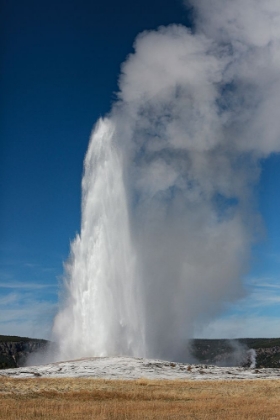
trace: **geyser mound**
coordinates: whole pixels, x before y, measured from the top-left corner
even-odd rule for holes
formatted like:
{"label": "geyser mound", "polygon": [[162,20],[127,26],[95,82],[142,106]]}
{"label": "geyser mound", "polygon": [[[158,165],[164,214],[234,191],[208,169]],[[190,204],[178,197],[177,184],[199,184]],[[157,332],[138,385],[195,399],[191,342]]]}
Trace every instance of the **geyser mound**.
{"label": "geyser mound", "polygon": [[60,378],[90,378],[130,380],[146,378],[152,380],[161,379],[166,379],[173,380],[177,379],[186,380],[208,380],[265,379],[280,379],[280,369],[254,369],[239,367],[222,367],[203,365],[193,365],[171,362],[155,359],[148,359],[128,357],[92,357],[77,360],[65,361],[39,366],[34,366],[0,371],[0,377],[33,378],[39,377]]}

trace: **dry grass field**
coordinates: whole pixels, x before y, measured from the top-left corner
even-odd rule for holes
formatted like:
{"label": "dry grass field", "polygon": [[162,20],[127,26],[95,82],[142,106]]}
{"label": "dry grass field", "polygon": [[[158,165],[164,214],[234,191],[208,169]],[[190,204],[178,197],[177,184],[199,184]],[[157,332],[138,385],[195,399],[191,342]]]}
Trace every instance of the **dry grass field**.
{"label": "dry grass field", "polygon": [[46,379],[42,378],[28,379],[22,379],[0,378],[0,420],[21,420],[44,419],[59,420],[73,419],[77,420],[100,419],[120,420],[131,419],[160,419],[169,420],[189,419],[218,420],[233,419],[244,420],[252,419],[257,420],[280,419],[280,381],[274,380],[236,381],[151,381],[147,380],[121,381],[86,379]]}

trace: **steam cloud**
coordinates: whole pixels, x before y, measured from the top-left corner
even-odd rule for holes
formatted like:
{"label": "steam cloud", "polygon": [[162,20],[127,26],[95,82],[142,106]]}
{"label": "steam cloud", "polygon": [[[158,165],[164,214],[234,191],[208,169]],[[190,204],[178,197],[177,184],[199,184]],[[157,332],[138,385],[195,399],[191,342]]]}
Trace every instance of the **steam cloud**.
{"label": "steam cloud", "polygon": [[65,279],[65,300],[55,320],[53,332],[59,347],[59,359],[87,356],[106,356],[122,354],[170,359],[184,359],[186,339],[191,337],[195,323],[208,319],[222,309],[223,303],[242,296],[242,277],[248,268],[251,246],[256,237],[260,222],[254,203],[253,190],[260,175],[259,160],[280,151],[280,7],[279,0],[192,0],[196,25],[193,31],[179,24],[140,33],[135,42],[135,52],[128,57],[121,70],[118,99],[108,116],[97,123],[92,135],[85,161],[85,169],[82,184],[83,191],[81,232],[73,242]]}

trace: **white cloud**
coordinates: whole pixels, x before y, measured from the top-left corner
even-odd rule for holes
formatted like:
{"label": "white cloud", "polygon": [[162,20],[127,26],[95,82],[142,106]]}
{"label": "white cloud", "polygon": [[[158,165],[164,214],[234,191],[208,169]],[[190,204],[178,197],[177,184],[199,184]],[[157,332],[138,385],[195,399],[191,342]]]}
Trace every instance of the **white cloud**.
{"label": "white cloud", "polygon": [[7,295],[0,298],[0,305],[2,305],[4,306],[8,304],[14,303],[18,301],[19,297],[17,293],[11,293]]}
{"label": "white cloud", "polygon": [[23,292],[21,289],[20,293],[8,293],[0,299],[0,303],[1,307],[0,312],[0,334],[11,335],[25,336],[39,338],[49,338],[52,325],[52,321],[56,311],[57,311],[57,304],[38,297],[38,295],[31,292]]}
{"label": "white cloud", "polygon": [[58,284],[47,282],[32,281],[33,273],[29,281],[18,281],[17,278],[21,278],[19,273],[21,269],[27,269],[38,270],[40,274],[35,276],[40,279],[41,266],[36,264],[30,263],[15,262],[14,264],[10,264],[14,270],[7,270],[6,264],[1,270],[0,277],[1,275],[0,288],[1,293],[0,304],[0,334],[11,335],[25,336],[43,338],[49,338],[51,329],[53,318],[57,309],[57,303],[56,305]]}
{"label": "white cloud", "polygon": [[250,315],[233,315],[229,317],[223,317],[216,319],[200,328],[197,327],[194,334],[194,338],[232,338],[230,339],[239,338],[265,338],[280,337],[280,326],[279,317],[260,316],[254,313]]}
{"label": "white cloud", "polygon": [[[195,332],[195,337],[200,338],[215,338],[264,337],[280,337],[280,287],[278,278],[268,278],[255,278],[249,279],[246,283],[250,291],[247,296],[228,307],[228,311],[212,320],[202,320],[201,324],[197,324]],[[273,316],[268,314],[273,312]]]}
{"label": "white cloud", "polygon": [[0,282],[0,288],[13,289],[34,289],[32,290],[41,289],[56,288],[59,286],[56,284],[46,283],[42,284],[38,283],[14,282]]}

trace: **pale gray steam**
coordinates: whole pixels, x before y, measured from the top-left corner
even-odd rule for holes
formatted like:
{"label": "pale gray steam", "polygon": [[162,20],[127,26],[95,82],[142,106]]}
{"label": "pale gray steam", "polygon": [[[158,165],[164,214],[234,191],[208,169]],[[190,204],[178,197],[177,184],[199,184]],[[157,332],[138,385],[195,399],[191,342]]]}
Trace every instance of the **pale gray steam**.
{"label": "pale gray steam", "polygon": [[250,349],[248,352],[248,356],[250,364],[249,368],[255,368],[256,366],[256,359],[257,355],[255,350],[254,349]]}
{"label": "pale gray steam", "polygon": [[253,349],[249,349],[245,344],[241,343],[236,340],[228,340],[228,348],[226,352],[221,351],[220,354],[216,355],[214,360],[210,363],[218,366],[225,367],[236,366],[240,366],[252,368],[256,368],[256,351]]}
{"label": "pale gray steam", "polygon": [[207,321],[221,309],[224,303],[243,296],[242,277],[248,268],[251,246],[261,222],[254,209],[253,188],[259,176],[258,160],[280,150],[280,70],[280,3],[275,1],[231,0],[193,0],[196,16],[196,27],[194,33],[179,24],[140,34],[135,41],[135,51],[123,64],[120,78],[118,100],[107,117],[99,121],[94,129],[85,160],[81,232],[72,244],[65,280],[65,300],[54,322],[54,338],[59,344],[59,359],[87,356],[109,356],[119,354],[184,360],[186,339],[191,338],[195,323]]}

